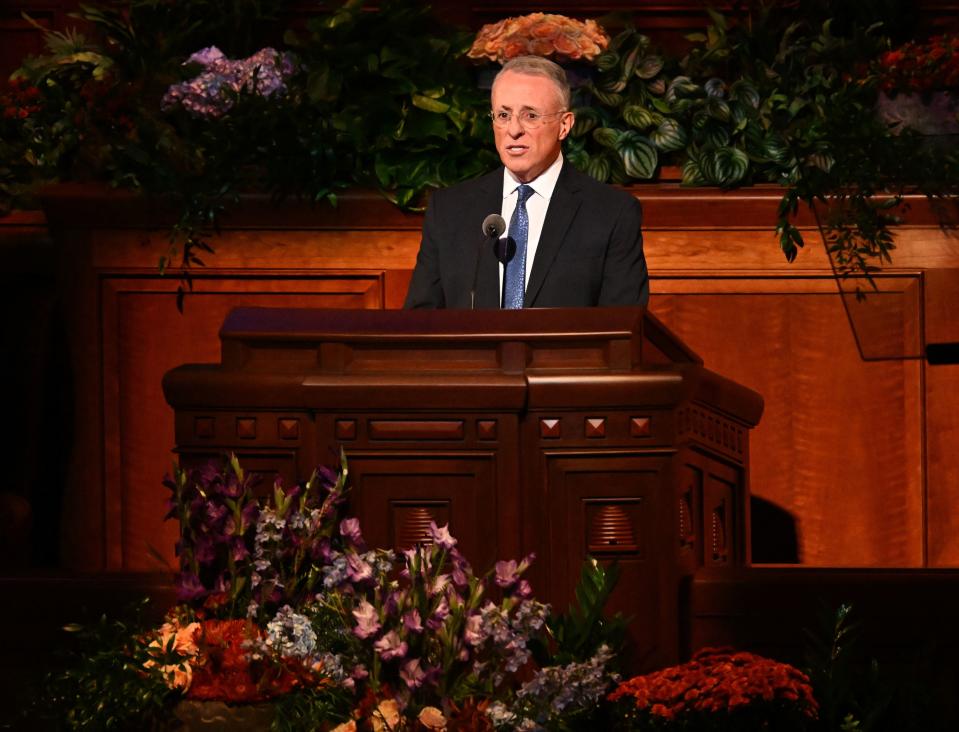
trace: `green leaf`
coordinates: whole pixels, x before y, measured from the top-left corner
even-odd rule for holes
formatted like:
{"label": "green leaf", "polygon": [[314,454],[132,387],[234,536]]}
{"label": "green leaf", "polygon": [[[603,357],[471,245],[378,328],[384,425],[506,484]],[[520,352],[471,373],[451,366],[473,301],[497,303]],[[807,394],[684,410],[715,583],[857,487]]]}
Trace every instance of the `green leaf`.
{"label": "green leaf", "polygon": [[624,84],[630,79],[637,68],[637,66],[641,59],[640,54],[643,49],[637,46],[628,53],[623,60],[620,78],[623,80]]}
{"label": "green leaf", "polygon": [[724,100],[712,97],[710,97],[706,102],[706,109],[709,114],[716,119],[726,123],[730,118],[730,111],[728,103]]}
{"label": "green leaf", "polygon": [[749,168],[749,160],[744,151],[734,147],[722,147],[715,152],[717,182],[724,186],[732,185],[741,182]]}
{"label": "green leaf", "polygon": [[705,83],[704,88],[707,94],[711,98],[721,99],[725,94],[725,81],[716,77],[711,78]]}
{"label": "green leaf", "polygon": [[708,145],[715,148],[720,148],[728,145],[730,138],[728,131],[723,127],[714,123],[709,125],[705,129],[705,139]]}
{"label": "green leaf", "polygon": [[618,130],[606,127],[598,127],[592,131],[592,136],[595,141],[602,146],[611,148],[615,146],[621,134]]}
{"label": "green leaf", "polygon": [[573,145],[571,140],[564,148],[564,157],[576,168],[581,171],[585,172],[588,166],[590,159],[589,155],[582,146],[578,144]]}
{"label": "green leaf", "polygon": [[439,114],[444,114],[450,109],[450,105],[423,94],[412,94],[412,103],[417,107],[426,111]]}
{"label": "green leaf", "polygon": [[688,141],[688,137],[682,126],[675,119],[665,119],[656,130],[652,132],[649,136],[650,141],[660,150],[664,152],[679,150],[685,148]]}
{"label": "green leaf", "polygon": [[332,73],[328,67],[324,66],[316,71],[309,74],[307,81],[307,95],[312,102],[328,102],[336,100],[339,96],[341,88],[342,81],[341,77]]}
{"label": "green leaf", "polygon": [[627,80],[621,76],[616,74],[610,74],[598,81],[598,89],[606,93],[614,94],[618,94],[623,91],[626,87]]}
{"label": "green leaf", "polygon": [[764,156],[768,159],[775,162],[782,163],[786,161],[789,156],[789,149],[784,139],[776,133],[770,133],[765,137],[762,149]]}
{"label": "green leaf", "polygon": [[598,70],[602,72],[611,70],[617,66],[619,62],[619,55],[614,51],[607,51],[597,56],[594,62]]}
{"label": "green leaf", "polygon": [[[833,156],[824,152],[819,152],[811,155],[807,158],[807,162],[812,166],[824,171],[828,173],[831,169],[835,161]],[[895,202],[895,199],[889,199],[894,202]]]}
{"label": "green leaf", "polygon": [[655,125],[654,121],[653,112],[643,106],[634,104],[625,106],[622,112],[623,119],[631,126],[640,130],[644,130]]}
{"label": "green leaf", "polygon": [[689,157],[682,167],[682,174],[681,185],[690,186],[698,186],[703,185],[707,182],[702,170],[700,157]]}
{"label": "green leaf", "polygon": [[600,182],[606,182],[610,174],[610,161],[604,156],[598,155],[590,158],[584,172]]}
{"label": "green leaf", "polygon": [[729,95],[730,99],[740,101],[748,105],[753,108],[758,108],[760,104],[760,94],[752,83],[744,79],[739,79],[731,85]]}
{"label": "green leaf", "polygon": [[667,101],[672,102],[684,97],[699,96],[703,96],[705,93],[699,85],[694,82],[687,76],[677,76],[670,82],[666,91],[666,97]]}
{"label": "green leaf", "polygon": [[661,77],[659,77],[648,83],[646,88],[653,94],[658,96],[664,94],[667,88],[667,83],[665,79]]}
{"label": "green leaf", "polygon": [[594,86],[592,88],[592,92],[595,98],[603,105],[609,107],[619,107],[623,101],[623,95],[618,93],[608,92]]}
{"label": "green leaf", "polygon": [[591,107],[586,107],[574,109],[574,125],[570,133],[571,137],[576,138],[582,137],[594,129],[601,120],[598,110]]}
{"label": "green leaf", "polygon": [[661,72],[664,67],[664,60],[661,56],[655,55],[649,55],[642,59],[641,63],[635,68],[635,75],[644,80],[649,80],[654,78]]}
{"label": "green leaf", "polygon": [[635,131],[630,130],[622,133],[617,142],[616,147],[625,169],[625,173],[631,178],[648,180],[654,176],[658,163],[658,152],[650,140]]}

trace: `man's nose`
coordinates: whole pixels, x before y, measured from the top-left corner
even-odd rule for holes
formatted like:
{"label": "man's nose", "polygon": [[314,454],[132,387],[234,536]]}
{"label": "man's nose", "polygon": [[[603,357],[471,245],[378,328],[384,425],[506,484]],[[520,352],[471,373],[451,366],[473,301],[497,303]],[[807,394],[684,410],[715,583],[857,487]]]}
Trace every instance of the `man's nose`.
{"label": "man's nose", "polygon": [[525,129],[520,122],[519,115],[512,115],[508,121],[507,130],[509,135],[515,138],[521,136],[525,131]]}

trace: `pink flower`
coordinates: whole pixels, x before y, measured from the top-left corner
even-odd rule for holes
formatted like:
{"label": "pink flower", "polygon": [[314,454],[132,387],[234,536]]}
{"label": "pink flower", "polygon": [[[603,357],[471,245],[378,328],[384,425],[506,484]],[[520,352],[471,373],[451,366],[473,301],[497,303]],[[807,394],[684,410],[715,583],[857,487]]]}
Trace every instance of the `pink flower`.
{"label": "pink flower", "polygon": [[347,518],[342,520],[339,527],[340,533],[343,537],[349,540],[354,546],[360,547],[364,544],[360,528],[360,524],[358,518]]}
{"label": "pink flower", "polygon": [[365,582],[373,577],[373,569],[371,565],[363,560],[358,554],[349,554],[347,558],[347,574],[350,580],[355,583]]}
{"label": "pink flower", "polygon": [[357,625],[352,632],[357,636],[362,639],[368,638],[378,632],[381,627],[375,608],[368,601],[364,599],[358,608],[351,611],[357,621]]}
{"label": "pink flower", "polygon": [[434,611],[432,615],[427,621],[427,627],[433,630],[439,629],[449,615],[450,609],[446,598],[444,596]]}
{"label": "pink flower", "polygon": [[423,633],[423,627],[418,609],[415,608],[403,615],[403,623],[405,628],[409,631],[419,633]]}
{"label": "pink flower", "polygon": [[487,635],[483,632],[482,617],[480,614],[473,614],[466,621],[464,631],[464,640],[470,645],[475,647],[481,645],[486,639]]}
{"label": "pink flower", "polygon": [[384,660],[388,660],[404,657],[408,649],[406,642],[401,640],[396,631],[390,631],[374,643],[374,648]]}
{"label": "pink flower", "polygon": [[457,540],[451,535],[448,529],[449,524],[439,528],[435,522],[431,521],[429,527],[429,532],[434,544],[446,550],[450,550],[457,544]]}
{"label": "pink flower", "polygon": [[400,676],[410,689],[415,689],[421,686],[427,674],[421,669],[421,661],[418,657],[407,661],[400,670]]}
{"label": "pink flower", "polygon": [[508,588],[520,580],[520,576],[527,570],[535,557],[532,553],[518,563],[514,560],[503,560],[496,563],[495,568],[495,581],[498,586],[504,588]]}

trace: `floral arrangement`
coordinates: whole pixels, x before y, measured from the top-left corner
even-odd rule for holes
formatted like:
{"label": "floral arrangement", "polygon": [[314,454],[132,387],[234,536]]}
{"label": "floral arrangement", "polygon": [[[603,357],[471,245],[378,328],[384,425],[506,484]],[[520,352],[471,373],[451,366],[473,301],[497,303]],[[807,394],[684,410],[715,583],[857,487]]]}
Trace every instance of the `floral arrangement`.
{"label": "floral arrangement", "polygon": [[522,16],[506,18],[496,23],[483,25],[467,55],[474,59],[486,59],[501,63],[518,56],[533,55],[553,58],[557,60],[592,61],[609,46],[610,38],[595,20],[578,21],[561,15],[538,12]]}
{"label": "floral arrangement", "polygon": [[7,89],[0,96],[0,109],[2,109],[2,118],[9,120],[13,119],[23,120],[40,111],[41,107],[39,103],[41,96],[40,89],[23,78],[13,77],[7,81]]}
{"label": "floral arrangement", "polygon": [[915,135],[903,135],[875,110],[879,85],[955,84],[955,36],[893,50],[883,63],[896,73],[881,81],[885,68],[856,79],[849,69],[867,68],[891,43],[875,22],[863,33],[845,33],[825,15],[772,4],[751,4],[736,22],[716,12],[704,33],[689,36],[692,45],[685,57],[664,54],[637,28],[627,25],[609,37],[596,21],[535,13],[485,26],[477,35],[443,26],[424,4],[385,0],[371,13],[357,0],[317,12],[283,34],[274,0],[224,14],[216,3],[180,3],[175,14],[153,0],[83,4],[77,12],[93,35],[58,31],[47,33],[48,55],[26,59],[16,74],[19,91],[6,103],[0,127],[0,211],[34,205],[37,187],[56,180],[96,180],[170,198],[181,212],[160,270],[179,270],[178,305],[189,288],[191,271],[211,251],[219,217],[248,190],[335,204],[339,190],[353,186],[374,187],[405,210],[424,205],[427,190],[473,178],[497,166],[488,117],[489,96],[463,58],[503,61],[527,53],[589,64],[589,74],[574,73],[574,84],[589,93],[575,96],[576,124],[564,144],[564,156],[577,168],[602,181],[625,185],[656,178],[664,168],[681,169],[683,185],[733,187],[772,182],[784,189],[774,223],[785,258],[792,262],[805,240],[794,220],[800,204],[839,198],[847,204],[829,228],[830,245],[841,268],[868,273],[891,256],[894,220],[877,190],[896,199],[917,190],[929,196],[953,195],[959,184],[959,161],[953,149],[933,150]]}
{"label": "floral arrangement", "polygon": [[158,627],[120,637],[114,649],[98,651],[101,664],[71,677],[69,721],[77,729],[96,722],[107,708],[122,728],[164,723],[163,715],[183,715],[205,703],[245,705],[260,712],[269,701],[277,728],[355,730],[552,729],[576,719],[590,719],[618,677],[611,671],[615,651],[595,629],[604,627],[596,603],[604,603],[615,579],[594,562],[583,571],[592,589],[579,595],[592,599],[578,617],[589,619],[589,641],[583,645],[585,621],[557,616],[535,598],[524,575],[534,558],[500,561],[484,575],[476,575],[447,528],[431,523],[424,541],[403,552],[367,548],[358,519],[341,516],[349,471],[343,457],[338,471],[322,467],[301,485],[285,486],[278,480],[266,498],[256,497],[256,479],[234,458],[192,470],[177,469],[164,483],[171,489],[167,517],[179,520],[177,603]]}
{"label": "floral arrangement", "polygon": [[794,667],[750,653],[706,648],[697,652],[689,662],[631,679],[621,684],[608,698],[612,701],[623,701],[629,705],[627,716],[638,729],[648,725],[666,729],[682,729],[708,721],[709,729],[741,731],[767,729],[811,729],[817,717],[818,707],[807,676]]}
{"label": "floral arrangement", "polygon": [[219,118],[232,108],[238,95],[244,92],[266,97],[286,92],[286,81],[294,71],[293,58],[288,54],[280,54],[272,48],[264,48],[247,58],[234,61],[229,59],[214,45],[192,54],[184,65],[199,64],[204,70],[196,77],[187,81],[171,85],[161,100],[161,109],[167,111],[179,105],[196,116],[210,118]]}
{"label": "floral arrangement", "polygon": [[959,35],[951,34],[935,36],[924,42],[912,41],[885,53],[879,59],[877,71],[880,82],[880,88],[888,92],[923,93],[938,90],[959,90]]}

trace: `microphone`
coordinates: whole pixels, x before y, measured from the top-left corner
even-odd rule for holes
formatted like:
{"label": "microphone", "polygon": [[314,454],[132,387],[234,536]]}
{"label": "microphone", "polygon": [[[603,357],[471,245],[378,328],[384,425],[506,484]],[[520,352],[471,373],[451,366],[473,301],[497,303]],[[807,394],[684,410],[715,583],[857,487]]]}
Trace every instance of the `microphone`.
{"label": "microphone", "polygon": [[506,231],[506,223],[503,217],[498,214],[490,214],[483,220],[482,227],[484,237],[489,239],[498,238]]}
{"label": "microphone", "polygon": [[[502,216],[498,214],[490,214],[482,221],[482,231],[484,239],[481,245],[477,250],[475,260],[474,273],[470,295],[470,309],[474,309],[475,303],[475,295],[478,278],[478,274],[482,251],[482,247],[493,241],[498,241],[499,239],[506,230],[506,223]],[[500,258],[500,255],[497,251],[497,257]]]}

